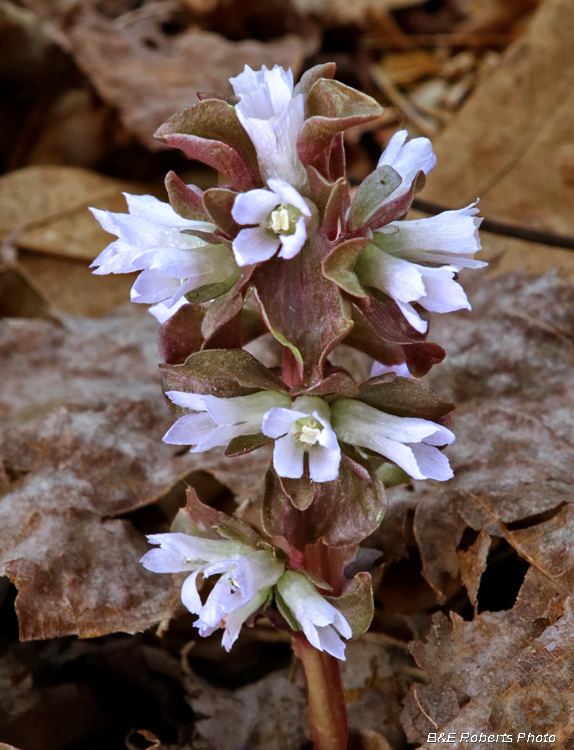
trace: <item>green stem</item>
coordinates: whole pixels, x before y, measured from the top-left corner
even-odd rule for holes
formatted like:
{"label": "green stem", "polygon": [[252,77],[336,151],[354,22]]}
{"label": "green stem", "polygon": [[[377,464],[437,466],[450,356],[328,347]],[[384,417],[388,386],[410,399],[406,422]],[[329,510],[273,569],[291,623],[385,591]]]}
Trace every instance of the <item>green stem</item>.
{"label": "green stem", "polygon": [[338,660],[325,652],[320,652],[311,645],[303,635],[298,633],[293,635],[293,646],[295,653],[302,662],[305,670],[308,686],[309,715],[312,732],[314,750],[347,750],[349,731],[345,697]]}

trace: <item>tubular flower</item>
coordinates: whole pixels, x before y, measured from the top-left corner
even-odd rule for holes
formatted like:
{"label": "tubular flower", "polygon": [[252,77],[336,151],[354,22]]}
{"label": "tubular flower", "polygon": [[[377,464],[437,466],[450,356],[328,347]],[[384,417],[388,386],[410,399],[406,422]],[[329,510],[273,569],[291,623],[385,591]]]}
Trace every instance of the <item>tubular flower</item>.
{"label": "tubular flower", "polygon": [[264,416],[271,408],[291,405],[290,396],[272,391],[263,391],[245,396],[226,398],[175,391],[169,391],[165,393],[173,403],[184,408],[192,409],[194,413],[181,416],[163,438],[164,442],[183,445],[193,445],[190,452],[202,452],[220,445],[226,445],[236,437],[260,433]]}
{"label": "tubular flower", "polygon": [[256,72],[246,65],[243,73],[229,80],[240,101],[235,107],[238,118],[254,144],[262,177],[266,181],[270,178],[280,178],[300,188],[306,184],[308,177],[297,153],[297,137],[305,118],[303,94],[293,97],[293,75],[291,70],[286,71],[276,64],[271,71],[264,66]]}
{"label": "tubular flower", "polygon": [[407,378],[416,379],[410,372],[406,363],[389,365],[386,365],[380,362],[375,361],[372,366],[370,377],[374,377],[389,373],[394,373],[398,376]]}
{"label": "tubular flower", "polygon": [[290,408],[274,407],[263,416],[262,430],[264,434],[275,439],[273,458],[274,468],[279,476],[289,478],[299,478],[303,476],[305,451],[309,454],[309,469],[311,479],[316,482],[334,481],[338,476],[341,453],[337,438],[330,424],[329,405],[319,397],[301,396],[296,399]]}
{"label": "tubular flower", "polygon": [[[149,551],[142,557],[141,562],[148,570],[158,573],[190,572],[182,587],[181,598],[184,605],[191,613],[200,615],[195,623],[201,636],[209,635],[219,628],[224,628],[222,644],[229,651],[239,634],[242,624],[268,600],[272,588],[284,572],[284,566],[276,561],[270,551],[258,550],[236,541],[206,539],[182,533],[167,533],[147,536],[149,542],[160,546]],[[200,573],[204,579],[214,575],[220,576],[203,605],[197,589],[197,579]]]}
{"label": "tubular flower", "polygon": [[249,224],[258,226],[242,229],[233,242],[234,255],[239,266],[249,265],[270,259],[281,246],[279,257],[289,259],[295,257],[303,246],[317,213],[313,204],[305,199],[288,183],[278,179],[269,179],[268,184],[270,190],[256,189],[240,194],[236,197],[232,211],[232,215],[235,221],[243,225]]}
{"label": "tubular flower", "polygon": [[175,404],[194,411],[181,417],[164,436],[164,442],[182,445],[193,445],[192,452],[202,452],[219,445],[225,445],[237,437],[262,433],[275,440],[273,462],[276,473],[281,477],[300,478],[303,474],[305,451],[309,454],[310,478],[317,483],[337,479],[341,457],[339,441],[372,450],[395,463],[415,479],[431,478],[445,481],[453,476],[448,460],[436,447],[454,442],[455,435],[446,428],[425,419],[399,417],[385,413],[360,401],[341,399],[330,405],[318,397],[300,396],[294,401],[285,394],[268,391],[232,398],[223,398],[169,390],[166,394]]}
{"label": "tubular flower", "polygon": [[345,645],[341,638],[348,639],[352,637],[352,630],[345,617],[317,591],[315,587],[305,575],[292,571],[286,571],[277,583],[277,591],[282,601],[300,625],[308,641],[319,651],[325,651],[340,660],[345,660]]}
{"label": "tubular flower", "polygon": [[[488,265],[471,257],[481,249],[478,230],[481,220],[475,215],[479,212],[472,204],[462,209],[444,212],[436,216],[412,221],[393,221],[375,230],[373,241],[361,252],[354,269],[362,284],[376,288],[394,299],[411,326],[423,334],[428,330],[428,323],[420,317],[412,303],[416,303],[429,311],[443,313],[471,307],[465,293],[454,277],[462,267],[478,268]],[[436,161],[430,141],[425,138],[417,138],[405,143],[406,130],[394,135],[380,158],[379,166],[388,165],[397,171],[402,180],[400,184],[381,204],[394,201],[410,191],[416,175],[421,171],[426,175],[434,166]]]}
{"label": "tubular flower", "polygon": [[371,450],[392,461],[415,479],[423,479],[430,478],[442,481],[449,479],[453,476],[448,460],[435,446],[441,446],[452,443],[456,437],[450,430],[433,422],[418,418],[399,417],[385,413],[360,401],[342,398],[331,406],[331,421],[338,438],[344,442]]}
{"label": "tubular flower", "polygon": [[203,286],[228,282],[240,273],[230,250],[222,244],[212,245],[190,234],[183,234],[182,230],[215,231],[216,226],[208,222],[187,220],[181,217],[169,205],[151,196],[137,196],[124,194],[128,204],[129,214],[117,213],[96,209],[90,209],[104,229],[119,238],[107,247],[92,264],[97,275],[141,271],[131,290],[131,301],[149,304],[162,303],[165,307],[157,311],[164,315],[178,303],[188,293]]}
{"label": "tubular flower", "polygon": [[401,184],[382,203],[391,202],[409,191],[418,172],[422,171],[426,175],[436,166],[436,157],[432,149],[431,141],[427,138],[421,137],[412,139],[406,143],[408,133],[405,129],[394,134],[378,160],[377,168],[387,165],[393,168],[401,178]]}

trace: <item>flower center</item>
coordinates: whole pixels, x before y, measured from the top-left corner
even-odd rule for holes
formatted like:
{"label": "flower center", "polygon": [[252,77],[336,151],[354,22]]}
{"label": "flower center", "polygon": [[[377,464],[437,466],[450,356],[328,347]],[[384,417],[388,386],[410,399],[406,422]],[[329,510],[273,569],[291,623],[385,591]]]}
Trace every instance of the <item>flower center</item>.
{"label": "flower center", "polygon": [[292,234],[295,230],[295,226],[302,213],[293,206],[281,204],[269,214],[268,225],[269,229],[276,234]]}
{"label": "flower center", "polygon": [[312,446],[316,443],[323,428],[321,424],[313,417],[307,417],[296,421],[297,430],[294,435],[295,439],[307,446]]}

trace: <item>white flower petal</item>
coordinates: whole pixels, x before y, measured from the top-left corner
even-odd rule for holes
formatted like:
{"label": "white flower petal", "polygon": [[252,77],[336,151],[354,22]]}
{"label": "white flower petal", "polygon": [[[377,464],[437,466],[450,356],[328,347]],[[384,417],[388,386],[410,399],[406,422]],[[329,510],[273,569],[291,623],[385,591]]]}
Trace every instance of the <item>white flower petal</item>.
{"label": "white flower petal", "polygon": [[223,560],[237,560],[243,555],[252,552],[251,547],[242,543],[228,540],[209,539],[180,532],[170,532],[172,533],[152,534],[147,537],[150,544],[160,545],[161,549],[171,555],[178,555],[187,565],[187,570],[196,569],[208,563],[213,563]]}
{"label": "white flower petal", "polygon": [[181,592],[181,600],[185,607],[193,614],[198,614],[203,606],[197,589],[197,578],[202,569],[200,568],[194,572],[184,581]]}
{"label": "white flower petal", "polygon": [[185,415],[179,418],[163,437],[163,442],[170,444],[183,445],[197,445],[210,436],[217,426],[208,414],[203,413]]}
{"label": "white flower petal", "polygon": [[275,441],[273,456],[273,463],[275,470],[279,476],[287,478],[299,478],[303,475],[305,446],[300,442],[296,440],[289,434]]}
{"label": "white flower petal", "polygon": [[372,366],[370,377],[374,377],[392,372],[393,373],[400,377],[415,379],[413,375],[410,372],[406,363],[390,365],[385,365],[382,363],[375,361]]}
{"label": "white flower petal", "polygon": [[190,570],[190,565],[187,558],[183,557],[180,552],[171,549],[155,548],[150,550],[140,559],[140,563],[148,570],[157,573],[176,573]]}
{"label": "white flower petal", "polygon": [[392,166],[405,142],[408,136],[408,130],[401,130],[394,133],[386,147],[382,153],[377,164],[377,168],[386,165],[390,165]]}
{"label": "white flower petal", "polygon": [[180,391],[167,391],[165,394],[173,403],[184,408],[188,408],[200,412],[206,412],[207,408],[204,400],[206,396],[194,393],[188,393]]}
{"label": "white flower petal", "polygon": [[139,275],[131,289],[131,300],[135,302],[142,303],[151,304],[163,301],[174,294],[180,286],[180,280],[171,277],[157,270],[145,270]]}
{"label": "white flower petal", "polygon": [[209,414],[216,423],[221,425],[226,424],[248,423],[252,427],[257,427],[257,431],[261,431],[263,416],[272,408],[284,405],[290,405],[291,400],[288,395],[272,391],[260,391],[260,392],[244,396],[228,398],[220,398],[213,396],[205,396],[201,397]]}
{"label": "white flower petal", "polygon": [[296,420],[307,416],[307,413],[287,408],[277,407],[271,409],[264,415],[262,423],[262,432],[267,436],[273,438],[278,438],[286,434],[291,428]]}
{"label": "white flower petal", "polygon": [[279,248],[280,242],[279,238],[268,233],[265,228],[260,227],[242,229],[233,242],[233,250],[237,264],[241,267],[269,260],[276,252]]}
{"label": "white flower petal", "polygon": [[426,294],[417,301],[421,306],[430,311],[442,313],[463,309],[471,309],[470,304],[462,287],[453,279],[456,269],[451,266],[444,266],[440,268],[425,268],[420,266]]}
{"label": "white flower petal", "polygon": [[454,434],[445,427],[423,419],[398,417],[384,413],[361,402],[344,399],[335,403],[332,408],[332,421],[334,429],[339,439],[345,442],[372,450],[393,461],[415,479],[428,478],[417,462],[411,443],[425,442],[437,445],[443,445],[454,441]]}
{"label": "white flower petal", "polygon": [[341,653],[332,639],[333,633],[328,633],[321,629],[334,625],[344,638],[351,637],[352,633],[350,626],[342,614],[338,610],[319,594],[314,585],[302,574],[292,571],[287,571],[279,580],[277,584],[277,590],[294,617],[298,621],[310,643],[319,650],[325,650],[339,658],[336,653]]}
{"label": "white flower petal", "polygon": [[261,590],[254,597],[245,604],[232,612],[226,617],[225,625],[225,629],[222,640],[222,644],[228,653],[238,637],[242,626],[245,621],[264,604],[268,596],[268,590]]}
{"label": "white flower petal", "polygon": [[463,209],[447,211],[432,217],[408,221],[392,222],[379,231],[375,231],[375,243],[386,252],[413,262],[423,262],[452,264],[459,269],[463,267],[484,267],[487,263],[469,258],[482,248],[478,232],[481,219],[476,216],[478,210],[471,204]]}
{"label": "white flower petal", "polygon": [[181,297],[176,303],[170,306],[164,302],[157,303],[149,308],[148,312],[153,315],[160,324],[164,323],[169,319],[183,306],[187,304],[185,297]]}
{"label": "white flower petal", "polygon": [[398,302],[409,302],[416,301],[425,294],[425,287],[420,267],[407,261],[388,254],[371,243],[361,253],[355,266],[355,271],[364,285],[372,286],[387,294]]}
{"label": "white flower petal", "polygon": [[326,448],[320,445],[312,446],[309,452],[309,462],[310,478],[315,482],[325,482],[334,481],[338,476],[341,457],[341,452],[337,441],[336,447],[332,448]]}
{"label": "white flower petal", "polygon": [[311,217],[311,209],[303,198],[293,186],[284,180],[278,179],[269,179],[267,183],[269,187],[277,196],[280,203],[287,205],[291,205],[298,209],[305,217]]}
{"label": "white flower petal", "polygon": [[302,215],[296,223],[295,232],[290,235],[280,235],[281,249],[278,256],[285,259],[291,259],[299,253],[305,243],[307,236],[307,231],[305,219]]}
{"label": "white flower petal", "polygon": [[436,157],[432,149],[432,144],[428,138],[415,138],[405,143],[406,131],[400,131],[394,135],[380,158],[377,166],[389,165],[398,172],[402,179],[400,186],[390,195],[382,203],[394,200],[409,191],[416,175],[419,171],[423,171],[426,175],[436,166]]}
{"label": "white flower petal", "polygon": [[179,226],[183,228],[188,228],[191,223],[204,224],[208,222],[193,222],[178,215],[173,209],[170,204],[162,201],[151,195],[134,195],[124,192],[123,194],[126,200],[130,215],[147,220],[153,219],[158,223],[169,225]]}
{"label": "white flower petal", "polygon": [[410,303],[396,300],[397,304],[407,321],[413,328],[421,333],[426,333],[428,329],[428,322],[422,319],[419,314]]}
{"label": "white flower petal", "polygon": [[272,211],[280,202],[277,196],[273,192],[263,189],[257,189],[238,194],[236,198],[231,212],[234,220],[241,225],[252,224],[260,224],[265,222]]}
{"label": "white flower petal", "polygon": [[419,443],[410,445],[420,470],[423,475],[427,478],[434,479],[440,481],[446,481],[454,476],[447,457],[435,447],[424,443]]}
{"label": "white flower petal", "polygon": [[319,650],[327,652],[332,656],[342,661],[346,660],[345,653],[345,644],[341,639],[334,627],[329,625],[324,627],[318,627],[317,630],[320,647]]}

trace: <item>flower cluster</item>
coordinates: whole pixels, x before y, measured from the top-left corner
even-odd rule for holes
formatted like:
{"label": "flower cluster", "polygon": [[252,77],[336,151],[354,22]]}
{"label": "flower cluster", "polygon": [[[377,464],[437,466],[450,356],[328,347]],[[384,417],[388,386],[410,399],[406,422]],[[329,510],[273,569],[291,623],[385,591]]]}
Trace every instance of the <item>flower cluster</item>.
{"label": "flower cluster", "polygon": [[[189,573],[182,586],[181,597],[183,603],[190,612],[198,615],[195,625],[202,636],[208,636],[220,628],[224,629],[222,644],[228,652],[237,638],[242,625],[259,610],[263,610],[272,602],[274,593],[280,599],[282,608],[316,648],[344,660],[345,646],[341,638],[352,638],[351,627],[342,613],[322,596],[311,581],[301,572],[286,569],[284,564],[278,561],[275,550],[257,549],[244,543],[222,539],[211,539],[184,533],[174,532],[147,536],[150,543],[160,546],[147,552],[140,561],[149,570],[156,573]],[[203,604],[199,595],[197,578],[201,575],[205,580],[213,576],[220,576]]]}
{"label": "flower cluster", "polygon": [[[147,303],[160,322],[163,391],[176,420],[163,440],[201,453],[222,446],[229,457],[272,445],[257,535],[243,525],[230,535],[222,531],[238,519],[196,524],[208,512],[195,502],[185,510],[192,526],[148,537],[156,546],[141,562],[152,572],[190,573],[182,586],[182,603],[195,615],[201,636],[223,627],[223,643],[229,650],[243,625],[264,614],[276,624],[304,634],[310,644],[342,660],[345,640],[365,630],[373,608],[369,575],[347,579],[343,564],[358,554],[360,542],[379,528],[386,507],[385,484],[427,479],[447,481],[453,474],[443,449],[455,440],[449,424],[453,408],[419,380],[444,357],[444,349],[428,340],[430,314],[471,308],[458,278],[459,270],[486,265],[473,257],[480,248],[476,205],[426,218],[406,220],[412,201],[437,161],[428,138],[407,139],[406,130],[393,134],[374,171],[352,193],[346,175],[343,131],[379,118],[383,110],[375,100],[335,80],[334,64],[312,67],[295,86],[291,71],[247,68],[230,82],[235,96],[202,93],[198,103],[170,118],[156,133],[157,139],[218,170],[219,185],[203,191],[171,173],[166,178],[169,204],[148,196],[126,196],[129,214],[92,210],[104,228],[117,237],[94,262],[97,274],[140,272],[132,290],[132,301]],[[373,358],[371,377],[362,384],[328,360],[330,353],[342,342]],[[244,345],[269,331],[283,347],[283,367],[268,368],[248,353]],[[318,578],[313,550],[339,548],[329,581]],[[219,577],[203,601],[198,590],[199,577]]]}

